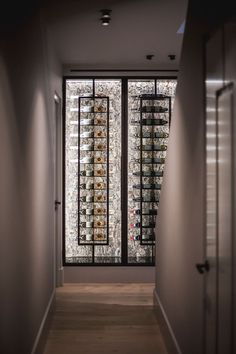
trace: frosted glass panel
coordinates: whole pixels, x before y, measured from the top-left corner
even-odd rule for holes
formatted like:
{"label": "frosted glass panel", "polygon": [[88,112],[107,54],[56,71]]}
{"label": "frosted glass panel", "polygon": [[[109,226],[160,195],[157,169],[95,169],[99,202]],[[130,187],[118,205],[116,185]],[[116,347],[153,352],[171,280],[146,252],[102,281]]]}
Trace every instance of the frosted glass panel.
{"label": "frosted glass panel", "polygon": [[134,79],[106,78],[98,79],[83,78],[79,79],[66,79],[65,84],[65,233],[65,262],[75,264],[154,264],[155,242],[154,228],[156,223],[158,228],[158,207],[161,195],[161,187],[164,176],[164,166],[166,157],[169,133],[169,129],[177,80],[173,79]]}
{"label": "frosted glass panel", "polygon": [[[65,184],[65,254],[67,263],[121,263],[121,204],[120,197],[121,149],[120,145],[121,137],[121,80],[77,80],[66,80],[66,134],[65,159],[66,163]],[[106,174],[106,165],[109,170],[109,224],[108,241],[105,237],[105,228],[100,228],[100,220],[105,209],[103,204],[94,204],[88,203],[89,198],[93,198],[89,185],[95,189],[104,184],[104,180],[102,170]],[[97,108],[96,116],[86,112],[93,101],[92,96],[97,96],[96,102],[104,96],[108,97],[106,111],[109,104],[109,113],[102,117],[103,112],[99,112]],[[103,149],[108,141],[109,157],[105,164],[87,164],[85,169],[84,159],[99,159],[104,154]],[[100,191],[96,189],[94,198],[106,197],[107,193],[102,187]],[[106,125],[100,127],[99,122],[103,119],[109,119],[109,132],[106,131]],[[95,136],[94,145],[91,151],[91,136]],[[79,96],[82,107],[79,114]],[[94,116],[96,121],[94,125],[88,123],[93,121]],[[80,163],[78,166],[78,151],[80,156]],[[110,137],[107,141],[107,132]],[[88,95],[88,99],[83,98]],[[77,145],[80,140],[80,146]]]}
{"label": "frosted glass panel", "polygon": [[154,262],[155,248],[155,236],[154,231],[156,223],[158,224],[158,208],[161,192],[161,186],[164,174],[164,167],[168,142],[170,121],[176,84],[176,80],[129,80],[128,83],[128,263],[149,263]]}

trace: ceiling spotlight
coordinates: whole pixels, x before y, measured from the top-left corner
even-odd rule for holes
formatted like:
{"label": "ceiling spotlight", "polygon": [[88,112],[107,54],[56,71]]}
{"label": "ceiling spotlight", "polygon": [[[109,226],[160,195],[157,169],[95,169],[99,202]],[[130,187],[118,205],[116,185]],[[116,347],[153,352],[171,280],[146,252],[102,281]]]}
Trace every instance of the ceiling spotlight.
{"label": "ceiling spotlight", "polygon": [[102,17],[100,19],[103,26],[108,26],[110,22],[111,19],[110,14],[112,10],[107,9],[103,9],[99,11],[102,13]]}

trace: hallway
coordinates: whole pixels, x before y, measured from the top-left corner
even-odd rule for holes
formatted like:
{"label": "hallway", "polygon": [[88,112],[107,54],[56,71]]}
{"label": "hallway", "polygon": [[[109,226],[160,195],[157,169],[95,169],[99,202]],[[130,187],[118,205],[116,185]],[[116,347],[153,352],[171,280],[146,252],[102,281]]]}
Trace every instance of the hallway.
{"label": "hallway", "polygon": [[160,332],[160,328],[153,310],[153,294],[154,284],[66,284],[63,288],[57,289],[56,296],[56,307],[45,348],[44,354],[110,354],[114,353],[121,354],[155,354],[168,354]]}

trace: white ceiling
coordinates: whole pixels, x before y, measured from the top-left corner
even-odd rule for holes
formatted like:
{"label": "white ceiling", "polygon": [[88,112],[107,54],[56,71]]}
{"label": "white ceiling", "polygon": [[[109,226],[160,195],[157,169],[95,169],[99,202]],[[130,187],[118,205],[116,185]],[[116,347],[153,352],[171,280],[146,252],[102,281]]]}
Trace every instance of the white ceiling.
{"label": "white ceiling", "polygon": [[[182,42],[183,34],[176,34],[179,28],[185,19],[187,4],[187,0],[88,0],[78,1],[68,0],[66,1],[56,2],[48,8],[46,12],[53,41],[55,43],[57,52],[63,64],[67,64],[82,69],[167,69],[178,69]],[[104,8],[112,9],[110,26],[102,26],[99,20],[101,15],[100,10]],[[154,58],[150,61],[146,59],[146,54],[155,54]],[[172,61],[168,58],[168,54],[176,54],[176,60]]]}

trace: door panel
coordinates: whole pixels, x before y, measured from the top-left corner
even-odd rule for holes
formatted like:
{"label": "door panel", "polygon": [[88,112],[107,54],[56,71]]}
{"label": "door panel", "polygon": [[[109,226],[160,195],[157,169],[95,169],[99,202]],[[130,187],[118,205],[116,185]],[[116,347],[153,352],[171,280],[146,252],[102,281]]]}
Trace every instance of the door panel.
{"label": "door panel", "polygon": [[210,266],[210,272],[206,273],[206,290],[205,301],[206,305],[205,318],[206,333],[205,338],[206,354],[216,354],[216,320],[217,314],[216,305],[217,293],[216,289],[217,269],[216,265],[217,263],[217,154],[216,145],[217,137],[216,114],[216,93],[223,85],[223,81],[222,32],[218,31],[215,35],[207,44],[206,51],[206,257]]}
{"label": "door panel", "polygon": [[[233,349],[234,305],[233,279],[235,275],[234,270],[234,249],[235,245],[234,238],[234,157],[234,105],[235,59],[232,54],[236,51],[234,40],[229,40],[232,36],[232,30],[225,26],[214,35],[208,42],[206,48],[206,257],[210,266],[210,271],[206,273],[205,300],[205,354],[231,354],[236,353]],[[235,26],[233,29],[235,34]]]}
{"label": "door panel", "polygon": [[232,346],[232,336],[231,332],[232,326],[232,209],[232,194],[233,190],[232,185],[232,168],[233,164],[232,147],[232,102],[233,98],[232,91],[232,86],[228,86],[220,91],[217,100],[217,112],[218,120],[217,124],[218,130],[218,189],[218,275],[217,288],[218,292],[217,301],[218,310],[217,333],[217,353],[222,354],[231,353]]}

